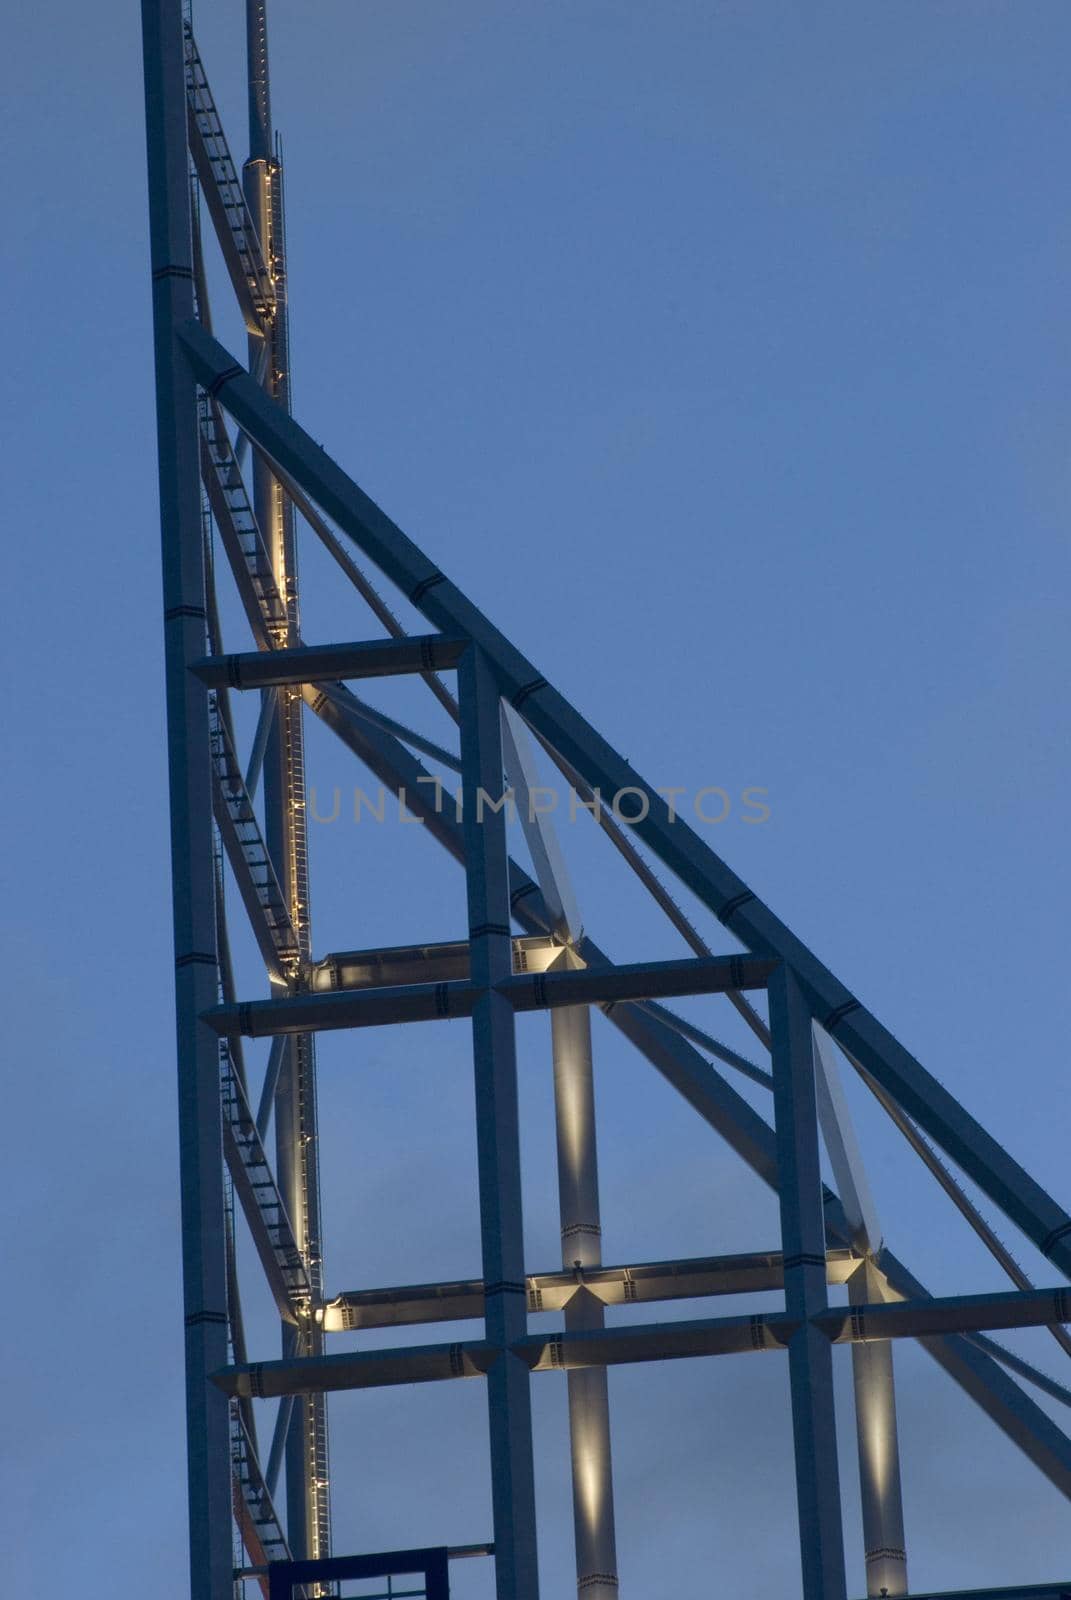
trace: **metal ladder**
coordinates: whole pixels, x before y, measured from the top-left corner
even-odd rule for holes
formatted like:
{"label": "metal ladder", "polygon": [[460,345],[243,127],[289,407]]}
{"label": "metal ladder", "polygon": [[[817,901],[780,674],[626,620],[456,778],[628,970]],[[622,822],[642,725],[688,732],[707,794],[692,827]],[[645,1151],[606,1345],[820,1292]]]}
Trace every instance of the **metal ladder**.
{"label": "metal ladder", "polygon": [[209,701],[210,748],[213,771],[225,817],[245,864],[246,876],[238,872],[239,886],[254,894],[270,940],[272,957],[281,977],[291,982],[297,975],[301,959],[300,933],[292,923],[286,899],[276,877],[216,695],[210,695]]}
{"label": "metal ladder", "polygon": [[[283,1290],[293,1319],[306,1320],[313,1297],[313,1285],[295,1237],[246,1097],[227,1051],[223,1057],[221,1087],[225,1143],[229,1140],[238,1163],[237,1172],[233,1160],[229,1161],[238,1196],[243,1203],[258,1252],[263,1258],[265,1247],[270,1249],[272,1261],[265,1263],[270,1281]],[[251,1197],[256,1215],[251,1217],[246,1202]]]}
{"label": "metal ladder", "polygon": [[279,591],[266,547],[217,401],[202,392],[199,402],[203,477],[211,506],[229,561],[237,577],[244,572],[245,582],[241,587],[250,624],[256,637],[279,649],[287,644],[290,627],[285,600]]}
{"label": "metal ladder", "polygon": [[263,335],[268,329],[276,311],[275,289],[227,142],[190,25],[185,25],[186,80],[190,145],[195,165],[224,256],[251,331]]}

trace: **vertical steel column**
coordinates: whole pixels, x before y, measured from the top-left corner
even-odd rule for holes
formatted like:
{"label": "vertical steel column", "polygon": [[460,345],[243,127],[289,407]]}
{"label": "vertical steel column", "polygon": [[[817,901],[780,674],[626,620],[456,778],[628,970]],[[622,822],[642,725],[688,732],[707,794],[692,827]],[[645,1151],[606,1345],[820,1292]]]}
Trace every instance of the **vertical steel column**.
{"label": "vertical steel column", "polygon": [[769,993],[776,1136],[786,1312],[803,1323],[788,1345],[804,1600],[845,1600],[846,1587],[835,1424],[831,1344],[809,1319],[827,1307],[825,1234],[815,1080],[810,1013],[794,974],[782,963],[769,978]]}
{"label": "vertical steel column", "polygon": [[[575,1269],[581,1285],[565,1306],[564,1316],[566,1331],[603,1327],[605,1320],[603,1303],[583,1285],[583,1269],[602,1264],[590,1014],[590,1007],[578,1006],[551,1010],[562,1256],[563,1269]],[[607,1372],[602,1366],[567,1373],[578,1594],[586,1600],[615,1600],[618,1590]],[[553,964],[554,969],[581,965],[568,949]]]}
{"label": "vertical steel column", "polygon": [[[852,1356],[867,1587],[868,1597],[900,1597],[908,1594],[906,1551],[899,1459],[892,1347],[887,1339],[852,1344]],[[883,1298],[882,1280],[870,1254],[848,1281],[850,1304],[876,1303]]]}
{"label": "vertical steel column", "polygon": [[[276,307],[268,333],[263,382],[266,392],[290,410],[290,369],[281,166],[274,149],[265,0],[246,0],[250,156],[243,169],[243,187],[273,281]],[[286,893],[302,956],[310,954],[302,710],[301,691],[288,687],[278,690],[266,740],[263,772],[266,841],[277,875]],[[314,1042],[308,1034],[288,1040],[282,1060],[276,1099],[276,1148],[278,1179],[315,1296],[322,1289],[322,1267]],[[326,1399],[322,1394],[300,1397],[293,1406],[285,1453],[288,1538],[295,1558],[320,1559],[330,1554],[330,1534]],[[289,643],[299,636],[296,544],[293,507],[258,453],[252,459],[254,509],[287,610]],[[323,1333],[311,1322],[298,1335],[300,1354],[322,1354]],[[265,342],[251,336],[249,350],[250,368],[255,371]],[[284,1326],[284,1354],[295,1334]]]}
{"label": "vertical steel column", "polygon": [[[474,1070],[486,1335],[502,1348],[523,1337],[527,1329],[527,1297],[523,1250],[522,1205],[514,1017],[511,1005],[491,987],[511,972],[510,908],[504,808],[495,810],[504,793],[499,691],[487,661],[472,645],[458,667],[471,980],[485,989],[473,1011]],[[538,1582],[530,1381],[527,1367],[505,1347],[487,1378],[497,1600],[538,1600]]]}
{"label": "vertical steel column", "polygon": [[[891,1341],[852,1344],[852,1358],[858,1457],[868,1597],[902,1596],[907,1594],[907,1571]],[[840,1077],[835,1046],[823,1029],[812,1025],[818,1115],[833,1173],[855,1246],[866,1257],[848,1283],[850,1304],[872,1303],[883,1299],[881,1275],[875,1271],[874,1256],[881,1246],[881,1230]]]}
{"label": "vertical steel column", "polygon": [[192,1600],[229,1600],[233,1588],[229,1403],[208,1376],[227,1361],[226,1229],[218,1041],[199,1019],[218,994],[208,695],[187,667],[206,647],[206,601],[202,538],[197,399],[196,383],[174,341],[173,328],[195,314],[188,170],[182,0],[142,0],[163,576],[177,1022],[191,1586]]}

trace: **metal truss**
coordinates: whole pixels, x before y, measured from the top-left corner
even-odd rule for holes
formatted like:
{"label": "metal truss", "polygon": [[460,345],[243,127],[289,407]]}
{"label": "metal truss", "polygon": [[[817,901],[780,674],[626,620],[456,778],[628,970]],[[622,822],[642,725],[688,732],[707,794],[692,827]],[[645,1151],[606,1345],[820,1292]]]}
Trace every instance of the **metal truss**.
{"label": "metal truss", "polygon": [[[868,1596],[908,1594],[893,1373],[894,1341],[914,1337],[1065,1495],[1071,1496],[1071,1441],[1010,1372],[1069,1402],[1071,1394],[985,1336],[996,1328],[1050,1327],[1066,1352],[1071,1290],[1028,1281],[936,1152],[938,1147],[1065,1277],[1071,1268],[1071,1218],[689,827],[291,417],[282,171],[272,127],[263,0],[247,0],[251,152],[239,178],[182,0],[143,0],[173,867],[192,1596],[221,1600],[248,1577],[267,1595],[328,1593],[345,1572],[395,1571],[379,1557],[331,1557],[326,1395],[337,1390],[476,1377],[487,1387],[494,1542],[452,1551],[420,1552],[429,1593],[445,1594],[449,1557],[493,1553],[498,1600],[536,1600],[538,1590],[530,1386],[532,1373],[567,1374],[578,1594],[608,1600],[618,1591],[606,1369],[617,1364],[750,1351],[786,1354],[790,1373],[803,1597],[842,1600],[847,1595],[832,1380],[832,1346],[851,1344]],[[483,1276],[472,1281],[328,1292],[321,1258],[314,1039],[318,1030],[465,1018],[472,1023]],[[779,1197],[781,1247],[750,1255],[606,1266],[601,1259],[591,1021],[597,1009]],[[312,955],[302,730],[305,712],[316,715],[465,870],[468,936],[449,943]],[[840,1084],[842,1065],[859,1074],[1014,1282],[1009,1293],[934,1298],[885,1245]],[[686,959],[614,964],[583,925],[552,827],[530,801],[537,744],[553,761],[690,947]],[[550,1015],[562,1246],[560,1265],[531,1273],[523,1256],[514,1017],[532,1010]],[[311,645],[300,634],[296,554],[298,515],[330,552],[387,637]],[[418,675],[460,727],[453,752],[368,707],[349,687],[358,679]],[[230,1206],[234,1194],[280,1317],[281,1354],[249,1359]],[[780,1292],[784,1310],[606,1327],[605,1307]],[[245,362],[212,332],[197,215],[202,200],[249,337]],[[770,1065],[751,1062],[661,1002],[697,994],[725,996],[750,1026]],[[329,1354],[328,1334],[481,1319],[481,1338]],[[239,996],[231,968],[223,885],[224,860],[265,966],[267,994]],[[640,844],[727,928],[742,950],[712,951],[671,897]],[[252,635],[253,650],[224,652],[214,590],[217,546]],[[426,618],[430,632],[409,637],[360,564],[364,558]],[[243,767],[229,702],[236,692],[261,696],[257,732]],[[506,800],[518,802],[536,878],[507,855]],[[251,1095],[240,1040],[273,1038],[263,1084]],[[772,1122],[736,1090],[721,1065],[772,1091]],[[254,1402],[279,1398],[269,1457],[261,1465]],[[599,800],[628,791],[636,819],[624,830]],[[450,795],[419,754],[461,774],[460,792]],[[530,1313],[561,1312],[558,1331],[531,1333]],[[1071,1584],[986,1592],[1057,1597]],[[838,1192],[820,1177],[824,1144]],[[846,1286],[847,1305],[830,1304],[829,1286]],[[766,991],[768,1022],[748,996]]]}

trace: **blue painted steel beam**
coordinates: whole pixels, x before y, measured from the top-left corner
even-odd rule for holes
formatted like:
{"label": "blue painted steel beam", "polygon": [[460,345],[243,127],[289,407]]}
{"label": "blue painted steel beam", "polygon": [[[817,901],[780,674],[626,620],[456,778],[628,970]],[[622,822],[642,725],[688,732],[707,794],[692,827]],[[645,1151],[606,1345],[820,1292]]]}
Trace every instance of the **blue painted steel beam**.
{"label": "blue painted steel beam", "polygon": [[782,965],[770,978],[769,1000],[786,1316],[795,1324],[788,1346],[803,1592],[804,1600],[845,1600],[846,1582],[834,1406],[832,1353],[819,1322],[828,1305],[821,1163],[810,1011],[794,974]]}
{"label": "blue painted steel beam", "polygon": [[[504,1347],[488,1373],[488,1405],[497,1600],[539,1600],[531,1399],[528,1371],[510,1348],[527,1331],[527,1287],[524,1263],[519,1114],[514,1014],[501,990],[513,971],[505,811],[492,810],[481,818],[476,805],[464,807],[469,954],[475,999],[472,1011],[475,1104],[485,1328],[488,1342]],[[463,783],[470,795],[482,792],[497,802],[505,787],[499,692],[494,675],[483,653],[470,648],[459,663],[458,680]]]}
{"label": "blue painted steel beam", "polygon": [[182,0],[142,0],[162,557],[175,959],[191,1600],[231,1600],[232,1526],[229,1406],[208,1375],[227,1359],[228,1316],[221,1105],[218,1040],[200,1018],[218,990],[208,690],[186,669],[207,647],[196,386],[191,371],[174,343],[174,328],[193,314],[193,261],[187,145]]}
{"label": "blue painted steel beam", "polygon": [[414,674],[455,668],[468,642],[435,634],[389,639],[318,645],[306,644],[285,649],[206,656],[193,663],[191,668],[208,686],[251,689],[319,682],[325,680]]}
{"label": "blue painted steel beam", "polygon": [[[213,1006],[204,1015],[221,1034],[257,1036],[469,1017],[486,991],[476,982],[454,981],[282,996],[276,999]],[[521,1012],[664,996],[715,993],[761,986],[772,967],[770,961],[734,956],[705,959],[599,966],[581,970],[505,976],[494,985],[494,992],[513,1010]]]}
{"label": "blue painted steel beam", "polygon": [[629,963],[511,976],[497,986],[518,1012],[577,1005],[612,1005],[619,1002],[763,988],[775,964],[767,959],[735,955],[653,962]]}

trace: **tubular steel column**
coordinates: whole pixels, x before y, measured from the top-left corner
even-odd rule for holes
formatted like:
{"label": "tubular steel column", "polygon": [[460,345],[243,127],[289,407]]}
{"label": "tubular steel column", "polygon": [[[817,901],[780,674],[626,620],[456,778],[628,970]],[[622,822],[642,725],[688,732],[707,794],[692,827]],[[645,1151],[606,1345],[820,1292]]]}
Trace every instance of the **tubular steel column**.
{"label": "tubular steel column", "polygon": [[[908,1595],[907,1567],[898,1443],[892,1348],[888,1339],[853,1343],[852,1356],[867,1587],[868,1597]],[[880,1302],[883,1298],[881,1277],[869,1255],[849,1280],[849,1302],[854,1305]]]}
{"label": "tubular steel column", "polygon": [[538,1600],[538,1581],[531,1409],[528,1367],[506,1348],[527,1332],[527,1293],[523,1253],[522,1208],[514,1016],[509,1000],[492,987],[511,975],[512,965],[499,690],[487,661],[472,645],[458,667],[471,978],[483,991],[473,1007],[474,1066],[486,1336],[501,1350],[487,1377],[497,1600]]}
{"label": "tubular steel column", "polygon": [[[287,411],[290,407],[290,375],[282,175],[273,140],[265,0],[246,0],[250,156],[243,170],[243,186],[275,291],[275,312],[268,331],[263,386]],[[310,939],[301,689],[286,685],[278,690],[266,748],[263,779],[267,842],[273,865],[286,894],[303,960],[310,958]],[[314,1043],[311,1035],[297,1035],[285,1048],[276,1100],[276,1149],[279,1182],[315,1297],[323,1293]],[[322,1558],[330,1554],[330,1531],[326,1401],[322,1395],[307,1395],[294,1403],[286,1449],[286,1494],[288,1537],[295,1558]],[[294,508],[260,456],[254,452],[252,463],[254,509],[287,610],[289,644],[300,638]],[[298,1337],[302,1354],[321,1355],[324,1337],[311,1320]],[[249,366],[257,371],[265,342],[252,335],[249,341]],[[285,1326],[282,1333],[285,1348],[294,1335]]]}
{"label": "tubular steel column", "polygon": [[200,1019],[218,995],[208,692],[186,667],[205,650],[207,641],[196,384],[172,336],[175,325],[194,315],[182,0],[143,0],[143,18],[163,571],[177,1022],[191,1582],[192,1600],[229,1600],[233,1586],[228,1400],[208,1377],[227,1362],[226,1242],[218,1040]]}
{"label": "tubular steel column", "polygon": [[[870,1340],[852,1345],[852,1357],[858,1457],[868,1597],[907,1595],[907,1566],[899,1460],[892,1350],[889,1341]],[[852,1306],[882,1301],[882,1276],[875,1267],[875,1256],[882,1246],[881,1231],[840,1078],[834,1045],[823,1029],[812,1026],[818,1114],[833,1174],[852,1233],[852,1245],[866,1256],[847,1284]]]}
{"label": "tubular steel column", "polygon": [[846,1586],[834,1412],[832,1349],[827,1337],[809,1321],[828,1306],[822,1183],[810,1012],[794,974],[782,963],[771,975],[768,985],[774,1083],[775,1120],[786,1312],[802,1324],[788,1344],[804,1600],[845,1600]]}
{"label": "tubular steel column", "polygon": [[[588,1006],[574,1006],[551,1010],[562,1253],[563,1269],[575,1269],[582,1285],[564,1306],[565,1327],[568,1332],[605,1326],[603,1302],[582,1284],[583,1270],[601,1265],[601,1248],[590,1015]],[[567,1373],[578,1594],[589,1600],[615,1600],[618,1591],[607,1373],[604,1367],[596,1367]],[[569,951],[563,951],[553,968],[574,968],[580,965]]]}

